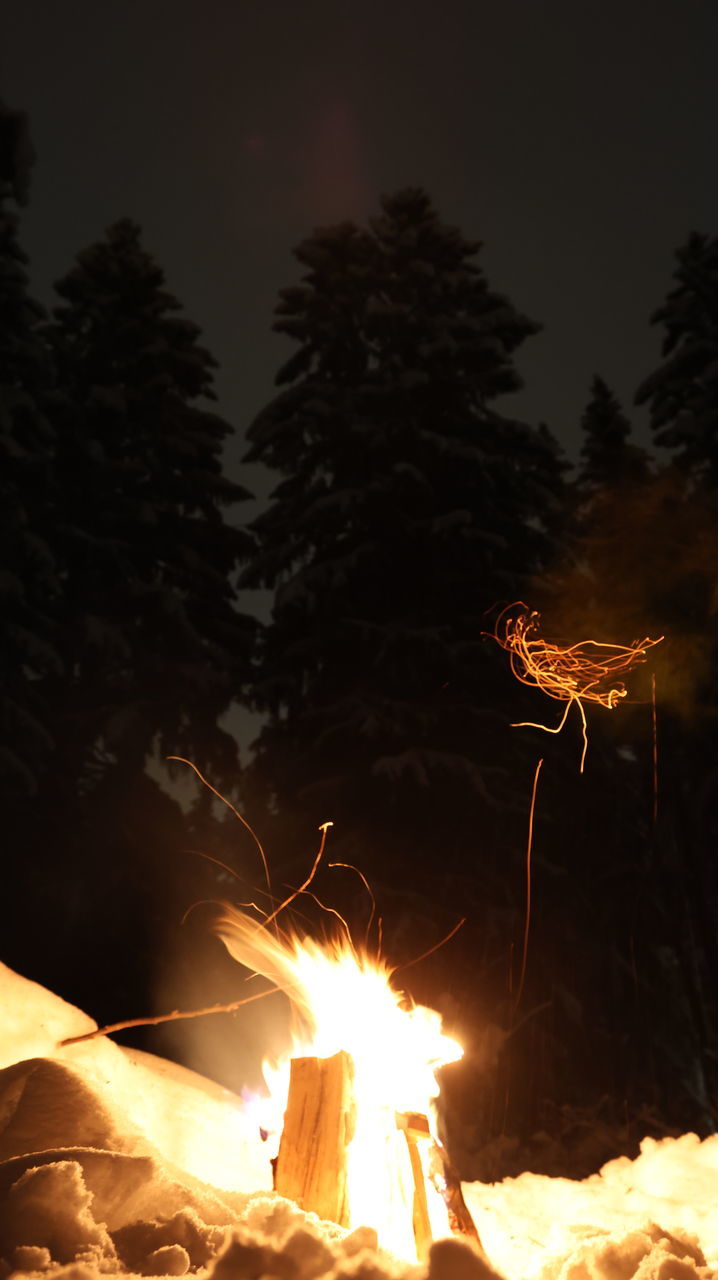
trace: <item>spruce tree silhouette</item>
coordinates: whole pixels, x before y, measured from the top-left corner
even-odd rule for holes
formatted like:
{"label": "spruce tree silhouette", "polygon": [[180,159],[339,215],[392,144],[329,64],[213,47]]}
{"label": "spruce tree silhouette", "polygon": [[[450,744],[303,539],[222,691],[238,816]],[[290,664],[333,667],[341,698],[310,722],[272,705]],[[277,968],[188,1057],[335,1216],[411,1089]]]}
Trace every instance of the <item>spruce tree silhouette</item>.
{"label": "spruce tree silhouette", "polygon": [[39,683],[50,674],[60,675],[61,665],[52,626],[52,606],[59,589],[57,568],[41,527],[50,492],[49,460],[55,437],[45,409],[52,380],[51,364],[39,331],[44,312],[28,293],[27,258],[18,241],[18,209],[26,200],[33,157],[25,116],[0,104],[0,392],[0,793],[6,801],[34,795],[51,758],[54,744]]}

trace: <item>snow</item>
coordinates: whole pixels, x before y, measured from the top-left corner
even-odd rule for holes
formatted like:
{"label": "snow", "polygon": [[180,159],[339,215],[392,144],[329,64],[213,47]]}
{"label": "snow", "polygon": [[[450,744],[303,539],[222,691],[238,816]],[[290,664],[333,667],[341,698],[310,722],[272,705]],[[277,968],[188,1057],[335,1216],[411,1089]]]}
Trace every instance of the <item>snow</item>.
{"label": "snow", "polygon": [[[701,1142],[695,1134],[688,1134],[676,1139],[644,1139],[637,1159],[620,1158],[607,1163],[600,1172],[581,1182],[526,1173],[490,1187],[475,1183],[464,1188],[465,1197],[489,1256],[500,1262],[507,1274],[529,1280],[557,1276],[564,1280],[627,1278],[637,1273],[641,1261],[640,1280],[665,1261],[666,1254],[681,1258],[684,1254],[699,1267],[708,1264],[707,1274],[718,1274],[718,1134]],[[617,1253],[624,1257],[624,1265],[616,1271],[606,1260]],[[683,1274],[672,1265],[670,1280]],[[637,1259],[630,1267],[625,1259]],[[670,1231],[655,1226],[663,1223]]]}
{"label": "snow", "polygon": [[[96,1280],[100,1277],[197,1274],[217,1280],[491,1280],[496,1275],[468,1242],[456,1239],[435,1242],[426,1265],[411,1264],[380,1251],[371,1225],[348,1232],[304,1212],[273,1192],[267,1155],[239,1098],[189,1070],[100,1038],[60,1049],[58,1040],[93,1029],[91,1019],[56,996],[0,965],[0,1279]],[[496,1271],[514,1280],[704,1280],[718,1273],[718,1136],[701,1143],[693,1134],[677,1140],[645,1141],[638,1160],[617,1159],[582,1184],[526,1174],[493,1186],[469,1185],[463,1190]]]}

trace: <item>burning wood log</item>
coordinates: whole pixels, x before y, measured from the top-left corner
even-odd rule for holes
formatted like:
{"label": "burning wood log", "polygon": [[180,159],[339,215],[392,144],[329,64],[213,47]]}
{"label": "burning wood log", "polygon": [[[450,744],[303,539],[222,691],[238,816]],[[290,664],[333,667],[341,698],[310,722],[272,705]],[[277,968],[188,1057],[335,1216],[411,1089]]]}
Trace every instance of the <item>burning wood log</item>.
{"label": "burning wood log", "polygon": [[433,1238],[428,1205],[424,1166],[418,1144],[422,1141],[432,1141],[427,1116],[417,1113],[397,1113],[396,1119],[397,1127],[404,1132],[408,1148],[414,1185],[413,1210],[413,1227],[418,1259],[423,1261],[427,1257],[429,1248]]}
{"label": "burning wood log", "polygon": [[483,1255],[487,1257],[471,1214],[465,1202],[460,1179],[449,1158],[447,1153],[439,1142],[433,1140],[429,1160],[430,1175],[440,1191],[447,1210],[450,1229],[454,1235],[465,1236],[474,1241]]}
{"label": "burning wood log", "polygon": [[[348,1171],[348,1147],[354,1135],[356,1116],[353,1058],[343,1050],[330,1058],[306,1057],[292,1059],[284,1125],[274,1169],[274,1189],[306,1210],[342,1226],[350,1226]],[[406,1138],[413,1184],[412,1225],[418,1260],[426,1259],[433,1236],[428,1198],[429,1184],[444,1200],[451,1232],[472,1238],[481,1249],[480,1238],[462,1196],[461,1185],[443,1149],[433,1137],[426,1114],[409,1112],[395,1114],[396,1125]]]}
{"label": "burning wood log", "polygon": [[[426,1182],[428,1177],[444,1202],[452,1234],[471,1238],[486,1257],[476,1226],[464,1200],[459,1178],[442,1146],[433,1136],[426,1116],[419,1113],[398,1113],[396,1119],[398,1128],[404,1132],[408,1144],[415,1190],[413,1225],[418,1257],[423,1260],[433,1239],[428,1208]],[[426,1143],[424,1160],[419,1145],[421,1141]]]}
{"label": "burning wood log", "polygon": [[306,1057],[292,1059],[287,1106],[275,1169],[275,1190],[295,1202],[302,1208],[343,1226],[349,1226],[349,1205],[347,1179],[347,1147],[354,1133],[355,1105],[353,1088],[354,1064],[349,1054],[342,1050],[331,1058]]}

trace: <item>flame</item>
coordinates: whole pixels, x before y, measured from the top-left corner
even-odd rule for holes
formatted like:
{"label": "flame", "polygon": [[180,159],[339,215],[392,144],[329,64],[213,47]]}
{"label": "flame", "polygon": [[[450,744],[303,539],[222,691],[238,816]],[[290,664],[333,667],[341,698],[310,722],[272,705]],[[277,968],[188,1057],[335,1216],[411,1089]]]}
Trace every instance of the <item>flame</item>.
{"label": "flame", "polygon": [[[438,1093],[437,1068],[462,1056],[462,1047],[442,1032],[440,1014],[412,1004],[391,985],[392,970],[386,962],[353,945],[348,935],[321,942],[283,929],[272,935],[265,925],[234,908],[226,906],[215,928],[233,958],[285,991],[290,1000],[294,1019],[292,1049],[280,1063],[265,1063],[264,1074],[270,1096],[263,1108],[255,1102],[259,1127],[279,1137],[288,1094],[290,1059],[307,1056],[327,1058],[343,1050],[353,1057],[356,1125],[348,1150],[348,1189],[350,1224],[375,1226],[382,1246],[403,1257],[416,1257],[412,1220],[414,1187],[407,1139],[397,1126],[397,1113],[417,1112],[433,1120],[433,1103]],[[425,1170],[429,1216],[435,1237],[449,1234],[448,1214],[435,1177],[430,1174],[427,1157]]]}
{"label": "flame", "polygon": [[510,612],[517,607],[526,611],[526,606],[519,602],[501,613],[493,637],[509,653],[512,672],[524,684],[540,689],[549,696],[568,705],[557,727],[530,722],[520,722],[513,727],[532,727],[556,734],[563,728],[572,705],[577,705],[582,722],[583,746],[580,767],[582,773],[588,744],[584,702],[594,702],[612,711],[628,693],[622,677],[646,660],[647,650],[659,643],[663,637],[653,640],[647,637],[626,646],[590,639],[564,646],[538,636],[541,615],[535,611]]}

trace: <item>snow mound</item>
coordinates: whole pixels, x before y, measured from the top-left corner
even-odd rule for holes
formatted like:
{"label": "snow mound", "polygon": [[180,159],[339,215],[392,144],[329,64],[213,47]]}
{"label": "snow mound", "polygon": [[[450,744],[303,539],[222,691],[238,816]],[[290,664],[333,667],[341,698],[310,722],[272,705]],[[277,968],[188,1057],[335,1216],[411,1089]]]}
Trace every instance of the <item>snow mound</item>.
{"label": "snow mound", "polygon": [[38,984],[16,973],[0,962],[0,1069],[24,1059],[54,1054],[61,1039],[97,1030],[97,1024],[87,1015]]}
{"label": "snow mound", "polygon": [[220,1204],[209,1190],[206,1197],[165,1180],[158,1198],[157,1171],[148,1170],[141,1157],[120,1158],[107,1152],[47,1153],[47,1163],[22,1169],[19,1161],[6,1161],[0,1168],[4,1184],[0,1212],[0,1274],[17,1277],[51,1275],[53,1280],[97,1280],[97,1276],[178,1276],[197,1271],[220,1280],[256,1280],[263,1276],[289,1280],[405,1280],[427,1274],[433,1280],[484,1280],[492,1274],[472,1248],[457,1240],[436,1244],[427,1271],[395,1260],[378,1250],[375,1232],[363,1227],[348,1233],[307,1213],[272,1193],[258,1193],[237,1210]]}
{"label": "snow mound", "polygon": [[[659,1271],[662,1280],[685,1280],[686,1266],[691,1274],[718,1276],[718,1134],[701,1141],[694,1133],[675,1139],[643,1139],[639,1156],[634,1161],[625,1156],[608,1162],[599,1172],[581,1182],[526,1173],[495,1185],[470,1184],[464,1187],[465,1196],[488,1253],[508,1275],[537,1280],[629,1280],[634,1276],[647,1280]],[[670,1231],[655,1225],[670,1224]]]}
{"label": "snow mound", "polygon": [[271,1169],[242,1103],[236,1095],[184,1067],[138,1050],[123,1049],[105,1037],[62,1047],[61,1039],[97,1030],[96,1024],[78,1009],[0,964],[0,1067],[0,1158],[56,1147],[86,1146],[113,1151],[155,1155],[201,1180],[231,1191],[255,1191],[272,1187]]}

